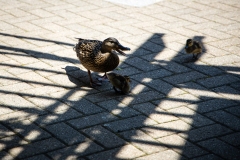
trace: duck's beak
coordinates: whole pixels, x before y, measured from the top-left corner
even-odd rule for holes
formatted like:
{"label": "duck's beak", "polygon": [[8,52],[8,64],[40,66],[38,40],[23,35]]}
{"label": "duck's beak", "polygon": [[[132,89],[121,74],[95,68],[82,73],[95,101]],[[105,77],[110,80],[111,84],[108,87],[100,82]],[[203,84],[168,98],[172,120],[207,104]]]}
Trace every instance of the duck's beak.
{"label": "duck's beak", "polygon": [[122,51],[127,51],[132,50],[130,48],[122,46],[121,44],[118,44],[118,49],[117,47],[116,51],[123,55],[127,55]]}

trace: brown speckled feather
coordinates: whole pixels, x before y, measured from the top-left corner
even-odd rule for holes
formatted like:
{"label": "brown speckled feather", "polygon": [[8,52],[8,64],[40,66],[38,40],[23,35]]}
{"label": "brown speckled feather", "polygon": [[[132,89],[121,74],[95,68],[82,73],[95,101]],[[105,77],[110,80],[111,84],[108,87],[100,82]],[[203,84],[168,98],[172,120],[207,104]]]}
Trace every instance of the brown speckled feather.
{"label": "brown speckled feather", "polygon": [[118,56],[114,53],[102,53],[101,50],[102,42],[97,40],[89,40],[79,39],[78,45],[77,43],[75,47],[75,48],[77,56],[82,64],[87,70],[91,70],[97,72],[106,72],[110,71],[114,69],[118,66],[119,62],[119,60]]}

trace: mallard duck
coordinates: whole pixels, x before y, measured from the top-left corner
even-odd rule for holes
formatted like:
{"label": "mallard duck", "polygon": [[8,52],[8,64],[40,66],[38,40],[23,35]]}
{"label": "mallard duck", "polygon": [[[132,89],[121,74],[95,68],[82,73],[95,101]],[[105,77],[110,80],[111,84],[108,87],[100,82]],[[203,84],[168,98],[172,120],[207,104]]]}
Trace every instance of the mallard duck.
{"label": "mallard duck", "polygon": [[193,59],[197,59],[199,55],[200,55],[202,51],[202,47],[200,43],[197,41],[191,40],[193,39],[188,39],[186,42],[186,44],[185,49],[186,53],[191,54],[193,55]]}
{"label": "mallard duck", "polygon": [[[128,76],[124,76],[114,73],[108,73],[107,76],[109,80],[113,86],[113,90],[114,89],[116,93],[120,93],[125,94],[129,93],[130,87],[130,83],[128,82],[131,82],[130,78]],[[118,89],[120,90],[117,90]]]}
{"label": "mallard duck", "polygon": [[122,51],[126,51],[130,50],[130,48],[122,46],[116,38],[111,37],[106,39],[103,42],[98,40],[89,40],[78,38],[78,42],[74,48],[76,52],[77,56],[84,67],[88,70],[88,74],[90,79],[90,85],[93,86],[93,84],[100,85],[102,85],[100,83],[96,82],[93,81],[91,75],[91,71],[97,72],[101,72],[105,73],[103,77],[103,78],[107,78],[106,73],[113,70],[118,66],[119,62],[119,58],[117,54],[115,53],[119,53],[123,55],[125,55],[126,54]]}

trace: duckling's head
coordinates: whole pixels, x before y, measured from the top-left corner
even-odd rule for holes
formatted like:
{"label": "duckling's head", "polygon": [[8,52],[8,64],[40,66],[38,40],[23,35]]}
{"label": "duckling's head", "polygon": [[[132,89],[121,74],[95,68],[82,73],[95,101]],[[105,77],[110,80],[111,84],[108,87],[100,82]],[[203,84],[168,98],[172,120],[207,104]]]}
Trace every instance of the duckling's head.
{"label": "duckling's head", "polygon": [[129,51],[130,49],[130,48],[122,46],[116,38],[110,37],[106,39],[103,42],[101,50],[103,53],[110,52],[112,52],[114,50],[123,55],[127,55],[122,51]]}
{"label": "duckling's head", "polygon": [[188,39],[186,42],[185,50],[186,48],[187,50],[187,48],[192,46],[193,44],[193,40],[192,39]]}
{"label": "duckling's head", "polygon": [[131,82],[131,80],[129,76],[124,75],[124,79],[125,78],[127,82]]}

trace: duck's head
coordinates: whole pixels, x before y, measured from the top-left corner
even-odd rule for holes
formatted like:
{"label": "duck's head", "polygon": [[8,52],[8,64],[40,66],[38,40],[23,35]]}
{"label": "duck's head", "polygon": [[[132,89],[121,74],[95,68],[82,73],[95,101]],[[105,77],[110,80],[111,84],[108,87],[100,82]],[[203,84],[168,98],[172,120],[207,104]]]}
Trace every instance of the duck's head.
{"label": "duck's head", "polygon": [[123,55],[127,55],[122,51],[129,51],[130,49],[130,48],[122,46],[118,41],[116,38],[110,37],[106,39],[103,42],[101,51],[104,53],[107,52],[112,52],[114,50]]}
{"label": "duck's head", "polygon": [[186,48],[187,50],[187,48],[192,46],[193,44],[193,40],[192,39],[188,39],[186,42],[185,50]]}
{"label": "duck's head", "polygon": [[125,78],[127,82],[131,82],[131,80],[129,76],[124,75],[124,79]]}

